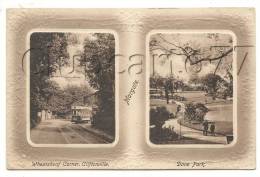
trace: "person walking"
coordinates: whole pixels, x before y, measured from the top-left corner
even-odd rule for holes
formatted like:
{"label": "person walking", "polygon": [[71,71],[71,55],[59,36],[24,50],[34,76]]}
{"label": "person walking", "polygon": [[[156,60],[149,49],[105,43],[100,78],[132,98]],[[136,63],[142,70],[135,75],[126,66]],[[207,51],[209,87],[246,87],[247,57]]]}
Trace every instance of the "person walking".
{"label": "person walking", "polygon": [[208,130],[208,122],[209,121],[205,120],[202,125],[203,125],[203,135],[207,136]]}
{"label": "person walking", "polygon": [[210,125],[210,129],[211,135],[215,136],[215,123],[214,122]]}

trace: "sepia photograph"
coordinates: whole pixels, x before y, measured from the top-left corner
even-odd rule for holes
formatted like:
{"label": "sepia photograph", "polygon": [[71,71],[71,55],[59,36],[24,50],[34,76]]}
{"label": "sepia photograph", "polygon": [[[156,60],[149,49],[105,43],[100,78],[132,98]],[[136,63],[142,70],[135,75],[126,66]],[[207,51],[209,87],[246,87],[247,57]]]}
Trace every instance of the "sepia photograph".
{"label": "sepia photograph", "polygon": [[152,144],[160,145],[183,144],[204,144],[226,145],[234,143],[236,126],[235,128],[235,89],[234,85],[236,66],[234,63],[234,52],[235,38],[233,34],[228,32],[155,32],[150,34],[148,39],[149,45],[149,104],[149,139]]}
{"label": "sepia photograph", "polygon": [[109,144],[114,142],[116,133],[115,104],[115,47],[116,43],[114,34],[105,32],[49,32],[37,31],[31,33],[29,37],[30,48],[28,51],[29,55],[30,81],[29,85],[30,103],[29,124],[28,128],[29,132],[29,136],[28,140],[32,145],[57,144]]}

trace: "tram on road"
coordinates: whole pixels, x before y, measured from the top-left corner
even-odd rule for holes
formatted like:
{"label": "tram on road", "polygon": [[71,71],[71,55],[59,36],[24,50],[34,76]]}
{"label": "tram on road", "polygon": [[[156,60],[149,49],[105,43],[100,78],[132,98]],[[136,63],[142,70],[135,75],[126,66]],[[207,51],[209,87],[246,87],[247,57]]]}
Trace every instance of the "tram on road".
{"label": "tram on road", "polygon": [[71,107],[72,113],[71,122],[77,123],[81,123],[85,122],[89,123],[91,121],[92,113],[92,108],[87,106],[73,106]]}

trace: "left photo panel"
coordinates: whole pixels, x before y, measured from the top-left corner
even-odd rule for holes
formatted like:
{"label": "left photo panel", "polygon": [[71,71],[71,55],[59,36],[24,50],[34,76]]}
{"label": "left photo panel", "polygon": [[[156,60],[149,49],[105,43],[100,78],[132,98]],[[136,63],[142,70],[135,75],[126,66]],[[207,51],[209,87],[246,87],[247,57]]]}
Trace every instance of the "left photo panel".
{"label": "left photo panel", "polygon": [[32,146],[81,145],[87,145],[110,144],[115,142],[116,132],[116,108],[115,104],[116,90],[115,68],[116,38],[114,32],[98,31],[34,31],[28,34],[27,41],[28,49],[23,62],[23,69],[26,70],[28,78],[27,83],[28,89],[27,93],[29,98],[27,104],[28,117],[27,120],[27,140]]}

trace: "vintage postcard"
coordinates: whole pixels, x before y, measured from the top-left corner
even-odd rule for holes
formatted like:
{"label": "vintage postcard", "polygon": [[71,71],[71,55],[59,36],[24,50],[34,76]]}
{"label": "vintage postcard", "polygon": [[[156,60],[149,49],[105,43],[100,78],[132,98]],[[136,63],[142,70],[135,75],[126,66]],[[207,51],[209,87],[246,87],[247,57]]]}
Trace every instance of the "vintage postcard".
{"label": "vintage postcard", "polygon": [[7,111],[6,126],[7,152],[7,169],[255,169],[255,19],[255,10],[250,8],[138,9],[21,9],[7,9],[7,60]]}

